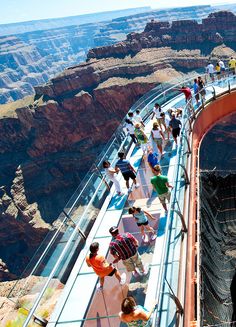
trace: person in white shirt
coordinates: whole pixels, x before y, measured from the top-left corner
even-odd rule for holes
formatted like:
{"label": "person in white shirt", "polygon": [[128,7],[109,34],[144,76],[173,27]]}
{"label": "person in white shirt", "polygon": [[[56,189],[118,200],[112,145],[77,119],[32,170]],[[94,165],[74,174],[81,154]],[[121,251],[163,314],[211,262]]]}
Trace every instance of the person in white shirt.
{"label": "person in white shirt", "polygon": [[151,119],[153,119],[155,115],[158,124],[161,130],[162,130],[162,125],[164,125],[164,122],[161,116],[162,111],[163,112],[160,105],[157,103],[155,103],[153,110],[153,115]]}
{"label": "person in white shirt", "polygon": [[151,131],[151,135],[153,140],[156,144],[159,151],[162,157],[163,153],[163,149],[162,146],[164,138],[164,134],[163,133],[159,128],[159,126],[157,122],[154,122],[153,125],[153,129]]}
{"label": "person in white shirt", "polygon": [[115,175],[118,172],[112,167],[111,166],[109,161],[103,161],[103,168],[105,169],[105,173],[107,178],[114,183],[116,191],[118,195],[122,195],[120,184]]}
{"label": "person in white shirt", "polygon": [[164,112],[162,114],[161,112],[161,116],[163,119],[164,120],[165,132],[167,135],[167,139],[169,142],[170,134],[171,130],[169,126],[170,119],[167,114],[166,116]]}
{"label": "person in white shirt", "polygon": [[135,128],[133,123],[130,119],[126,119],[125,121],[125,125],[124,127],[127,131],[130,136],[135,144],[138,144],[138,142],[137,138],[135,134]]}
{"label": "person in white shirt", "polygon": [[209,75],[213,82],[214,80],[214,65],[213,64],[209,62],[206,68],[206,71]]}
{"label": "person in white shirt", "polygon": [[225,74],[225,65],[223,61],[221,60],[220,59],[219,63],[221,71],[222,76],[226,75]]}
{"label": "person in white shirt", "polygon": [[134,117],[134,118],[136,122],[136,123],[140,123],[144,128],[145,126],[145,125],[142,118],[140,114],[140,110],[137,109],[136,112],[135,116]]}

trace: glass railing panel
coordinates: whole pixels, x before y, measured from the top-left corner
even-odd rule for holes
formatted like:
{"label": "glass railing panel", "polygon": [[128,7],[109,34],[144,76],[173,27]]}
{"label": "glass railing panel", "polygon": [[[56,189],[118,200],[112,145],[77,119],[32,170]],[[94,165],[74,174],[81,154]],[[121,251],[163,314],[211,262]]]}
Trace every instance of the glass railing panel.
{"label": "glass railing panel", "polygon": [[[35,271],[34,275],[27,278],[23,289],[20,285],[15,287],[16,294],[11,293],[11,297],[17,296],[17,302],[15,308],[7,320],[8,326],[21,326],[24,324],[17,325],[17,320],[22,319],[23,323],[27,316],[29,311],[33,306],[43,289],[45,288],[34,315],[49,320],[50,316],[53,311],[58,299],[62,292],[65,283],[74,265],[77,258],[76,254],[84,245],[84,241],[78,232],[71,228],[70,242],[66,239],[64,245],[63,250],[58,251],[59,256],[55,253],[50,256],[51,263],[51,267],[48,267],[48,256],[45,257],[45,267],[43,266],[44,261],[37,271]],[[33,318],[29,326],[34,326]],[[74,236],[71,236],[71,232],[74,232]],[[22,288],[17,290],[18,287]],[[65,250],[63,254],[61,253]]]}

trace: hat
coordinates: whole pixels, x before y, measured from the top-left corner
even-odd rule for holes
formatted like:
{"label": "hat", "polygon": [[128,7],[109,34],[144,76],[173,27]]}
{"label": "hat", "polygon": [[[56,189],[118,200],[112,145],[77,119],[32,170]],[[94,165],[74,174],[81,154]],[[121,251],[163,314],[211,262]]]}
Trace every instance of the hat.
{"label": "hat", "polygon": [[119,232],[117,231],[119,231],[117,226],[112,226],[109,230],[110,234],[113,234],[111,235],[116,234]]}

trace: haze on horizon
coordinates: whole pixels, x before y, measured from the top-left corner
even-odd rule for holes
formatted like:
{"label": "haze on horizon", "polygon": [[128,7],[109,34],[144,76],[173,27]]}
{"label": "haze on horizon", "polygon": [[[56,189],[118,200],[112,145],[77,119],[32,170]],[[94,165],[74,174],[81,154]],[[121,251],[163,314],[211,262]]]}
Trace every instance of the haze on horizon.
{"label": "haze on horizon", "polygon": [[109,11],[143,7],[149,6],[153,9],[184,7],[198,5],[218,5],[236,3],[235,0],[222,1],[214,0],[192,0],[190,4],[189,0],[179,0],[177,4],[174,3],[167,5],[166,0],[122,0],[118,2],[117,0],[89,0],[88,2],[80,0],[40,0],[42,1],[34,0],[0,0],[1,9],[0,14],[0,24],[4,24],[13,23],[36,20],[57,18],[95,13]]}

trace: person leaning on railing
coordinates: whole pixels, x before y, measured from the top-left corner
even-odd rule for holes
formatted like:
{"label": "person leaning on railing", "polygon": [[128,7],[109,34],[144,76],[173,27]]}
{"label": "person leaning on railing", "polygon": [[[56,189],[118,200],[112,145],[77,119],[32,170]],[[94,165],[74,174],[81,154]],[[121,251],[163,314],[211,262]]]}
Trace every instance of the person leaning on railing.
{"label": "person leaning on railing", "polygon": [[154,302],[150,311],[149,311],[141,305],[137,305],[133,297],[126,297],[122,302],[121,307],[121,311],[119,314],[120,320],[125,323],[130,327],[147,327],[151,326],[152,322],[151,316],[156,307],[156,301],[154,301]]}

